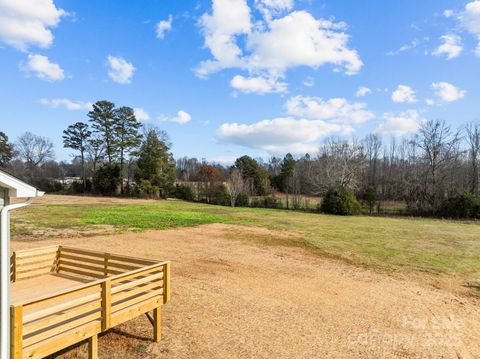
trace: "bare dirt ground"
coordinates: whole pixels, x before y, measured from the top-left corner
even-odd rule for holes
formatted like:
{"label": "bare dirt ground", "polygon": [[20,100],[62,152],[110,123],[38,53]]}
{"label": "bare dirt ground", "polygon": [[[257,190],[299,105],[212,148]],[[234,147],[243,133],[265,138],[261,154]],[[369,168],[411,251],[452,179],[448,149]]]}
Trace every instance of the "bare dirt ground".
{"label": "bare dirt ground", "polygon": [[[162,342],[157,344],[150,341],[152,329],[147,319],[143,316],[117,327],[101,337],[99,342],[101,358],[480,358],[480,304],[477,299],[464,297],[410,281],[396,279],[361,268],[318,257],[300,248],[263,246],[244,240],[250,236],[280,237],[288,234],[248,227],[216,224],[173,230],[118,234],[111,236],[61,239],[40,242],[12,241],[13,250],[59,243],[172,261],[172,300],[162,308]],[[60,354],[62,358],[86,358],[85,345]]]}

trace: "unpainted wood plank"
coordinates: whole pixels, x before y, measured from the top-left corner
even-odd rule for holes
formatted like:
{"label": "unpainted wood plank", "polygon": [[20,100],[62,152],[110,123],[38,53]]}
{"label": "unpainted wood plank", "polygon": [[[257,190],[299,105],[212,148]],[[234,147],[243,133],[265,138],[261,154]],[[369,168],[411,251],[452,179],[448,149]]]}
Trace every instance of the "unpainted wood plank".
{"label": "unpainted wood plank", "polygon": [[148,300],[143,303],[139,303],[132,308],[127,308],[123,310],[116,313],[112,314],[112,322],[111,320],[112,327],[118,325],[147,312],[151,311],[162,304],[163,300],[161,297],[160,299],[156,299],[152,301]]}
{"label": "unpainted wood plank", "polygon": [[91,359],[98,359],[98,337],[96,334],[88,339],[88,358]]}
{"label": "unpainted wood plank", "polygon": [[[23,305],[13,306],[11,308],[11,344],[10,342],[11,358],[14,359],[22,359],[23,341]],[[7,344],[2,343],[3,346]]]}
{"label": "unpainted wood plank", "polygon": [[164,294],[163,298],[164,300],[164,304],[170,301],[170,279],[171,273],[170,262],[166,262],[164,265],[164,276],[165,274],[164,281]]}
{"label": "unpainted wood plank", "polygon": [[111,326],[111,312],[112,308],[111,303],[112,298],[111,295],[111,283],[108,279],[102,283],[102,331],[104,331],[110,328]]}
{"label": "unpainted wood plank", "polygon": [[153,310],[153,316],[154,322],[153,327],[154,337],[154,341],[158,343],[161,339],[161,309],[162,308],[158,307]]}

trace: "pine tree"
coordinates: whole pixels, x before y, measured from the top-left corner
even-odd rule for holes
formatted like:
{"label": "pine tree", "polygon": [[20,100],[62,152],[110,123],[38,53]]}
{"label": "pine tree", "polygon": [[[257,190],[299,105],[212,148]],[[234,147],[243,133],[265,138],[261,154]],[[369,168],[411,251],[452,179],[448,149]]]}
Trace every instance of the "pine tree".
{"label": "pine tree", "polygon": [[111,165],[115,155],[115,130],[114,126],[115,120],[115,107],[114,103],[106,101],[99,101],[93,104],[93,108],[88,114],[93,130],[104,139],[105,143],[105,152],[107,156],[108,162]]}
{"label": "pine tree", "polygon": [[67,129],[63,131],[63,143],[65,148],[70,148],[76,150],[80,152],[81,163],[83,175],[83,186],[84,192],[86,189],[86,178],[85,157],[85,153],[87,149],[88,141],[91,135],[91,132],[88,127],[88,124],[81,122],[76,123],[67,127]]}
{"label": "pine tree", "polygon": [[[115,138],[114,143],[119,154],[120,169],[123,178],[125,163],[125,155],[140,145],[142,135],[138,132],[141,125],[136,119],[133,108],[127,107],[120,107],[113,112],[115,113],[114,126]],[[121,193],[123,194],[124,187],[122,179],[121,186]]]}

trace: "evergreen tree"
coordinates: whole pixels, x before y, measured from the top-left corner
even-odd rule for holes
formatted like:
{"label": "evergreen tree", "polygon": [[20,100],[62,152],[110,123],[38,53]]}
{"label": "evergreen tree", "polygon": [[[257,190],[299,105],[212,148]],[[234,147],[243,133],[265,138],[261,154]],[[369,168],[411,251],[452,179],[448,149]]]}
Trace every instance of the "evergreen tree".
{"label": "evergreen tree", "polygon": [[161,139],[156,130],[150,130],[146,135],[144,140],[139,150],[138,155],[137,168],[135,174],[135,179],[137,183],[157,187],[161,197],[165,197],[172,188],[175,180],[175,162],[172,155],[169,151],[169,147],[164,139]]}
{"label": "evergreen tree", "polygon": [[296,161],[289,152],[284,158],[282,162],[280,176],[282,189],[286,196],[286,202],[287,210],[289,207],[289,195],[292,185],[293,178],[294,174]]}
{"label": "evergreen tree", "polygon": [[268,173],[260,166],[256,160],[246,155],[239,158],[235,161],[235,166],[240,170],[245,181],[250,181],[253,183],[253,187],[255,194],[261,196],[267,194],[269,190],[270,184],[269,182]]}
{"label": "evergreen tree", "polygon": [[80,152],[80,156],[83,176],[83,188],[85,193],[86,187],[86,176],[85,157],[85,153],[87,149],[88,142],[91,135],[91,131],[89,129],[87,124],[82,122],[78,122],[70,126],[69,125],[67,129],[63,131],[63,143],[65,148],[70,148],[76,150]]}
{"label": "evergreen tree", "polygon": [[0,167],[6,167],[12,158],[13,156],[13,145],[8,142],[8,137],[5,133],[0,131]]}
{"label": "evergreen tree", "polygon": [[[114,142],[119,154],[119,162],[122,176],[123,178],[125,163],[125,155],[140,145],[142,135],[138,132],[141,125],[136,119],[133,108],[128,107],[121,107],[115,110],[114,128],[115,134],[115,138]],[[124,187],[122,179],[121,186],[121,193],[123,194]]]}
{"label": "evergreen tree", "polygon": [[115,107],[114,103],[106,101],[99,101],[93,104],[93,108],[88,114],[93,130],[104,139],[105,145],[105,151],[109,165],[111,164],[115,156],[116,147],[115,146],[115,126],[114,128],[115,120]]}

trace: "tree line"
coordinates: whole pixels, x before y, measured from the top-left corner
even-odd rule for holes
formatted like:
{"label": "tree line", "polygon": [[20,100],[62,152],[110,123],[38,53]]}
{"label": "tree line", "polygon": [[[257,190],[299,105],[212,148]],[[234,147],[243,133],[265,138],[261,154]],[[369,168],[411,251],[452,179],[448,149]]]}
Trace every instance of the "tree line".
{"label": "tree line", "polygon": [[[230,166],[187,157],[174,159],[170,150],[171,144],[166,133],[156,128],[143,125],[136,119],[133,109],[125,106],[117,107],[110,101],[97,101],[88,113],[86,121],[72,124],[63,131],[63,145],[76,153],[71,162],[54,162],[53,144],[49,139],[26,132],[13,145],[4,133],[0,131],[0,166],[31,183],[51,192],[86,193],[164,198],[169,196],[215,204],[238,206],[272,207],[299,210],[318,210],[330,213],[343,214],[357,213],[362,207],[369,213],[385,213],[390,201],[404,203],[404,213],[415,215],[480,218],[479,182],[480,126],[474,122],[454,129],[444,121],[432,120],[424,123],[414,135],[408,137],[384,139],[377,134],[370,134],[362,139],[327,138],[315,154],[275,156],[266,159],[241,156]],[[308,205],[308,197],[323,197],[322,204],[314,208]],[[74,181],[66,186],[61,180],[67,177],[80,177],[82,181]],[[280,191],[283,195],[283,201],[277,196]]]}

